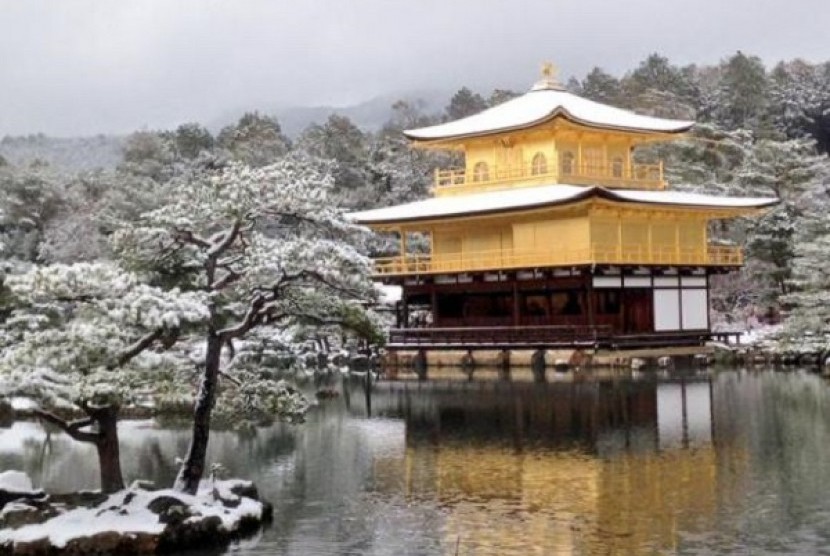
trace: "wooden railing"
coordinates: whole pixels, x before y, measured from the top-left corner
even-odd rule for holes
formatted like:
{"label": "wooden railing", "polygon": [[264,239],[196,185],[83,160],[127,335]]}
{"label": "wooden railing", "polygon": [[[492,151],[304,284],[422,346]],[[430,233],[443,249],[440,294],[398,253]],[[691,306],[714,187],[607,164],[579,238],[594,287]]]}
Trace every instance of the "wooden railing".
{"label": "wooden railing", "polygon": [[518,182],[526,182],[530,185],[537,185],[541,183],[564,183],[576,185],[599,185],[618,188],[653,189],[665,189],[662,161],[656,164],[608,165],[591,165],[584,163],[580,166],[575,163],[570,169],[553,164],[542,167],[528,164],[504,167],[499,166],[489,167],[486,172],[468,173],[465,168],[435,169],[434,191],[437,196],[445,196],[497,190],[510,188]]}
{"label": "wooden railing", "polygon": [[607,325],[553,326],[532,326],[408,328],[390,330],[388,347],[392,348],[417,349],[504,349],[570,347],[585,346],[618,348],[637,348],[663,346],[701,345],[707,340],[717,335],[704,331],[657,332],[633,334],[622,333]]}
{"label": "wooden railing", "polygon": [[390,330],[389,344],[418,346],[451,345],[466,346],[520,346],[560,344],[564,345],[605,343],[612,335],[612,327],[603,325],[591,326],[587,325],[575,326],[546,326],[490,327],[418,328]]}
{"label": "wooden railing", "polygon": [[439,256],[423,255],[413,255],[379,258],[375,260],[375,274],[380,276],[430,274],[566,266],[597,264],[727,266],[739,266],[743,264],[743,253],[739,247],[725,246],[709,246],[707,250],[699,249],[686,249],[670,247],[660,248],[641,246],[609,247],[595,246],[588,249],[515,250],[509,249],[452,254],[443,254]]}

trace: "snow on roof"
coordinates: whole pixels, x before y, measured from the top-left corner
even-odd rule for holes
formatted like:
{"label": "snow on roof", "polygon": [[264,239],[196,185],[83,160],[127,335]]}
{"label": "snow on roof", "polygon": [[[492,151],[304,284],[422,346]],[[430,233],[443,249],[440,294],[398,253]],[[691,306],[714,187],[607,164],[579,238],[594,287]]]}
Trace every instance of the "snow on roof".
{"label": "snow on roof", "polygon": [[524,128],[552,119],[560,115],[573,121],[589,126],[627,130],[673,133],[685,131],[694,125],[693,121],[672,120],[641,115],[630,111],[602,104],[580,97],[560,88],[554,87],[536,86],[526,94],[471,116],[439,125],[403,131],[407,137],[414,140],[426,141],[479,135]]}
{"label": "snow on roof", "polygon": [[599,197],[618,202],[636,202],[650,204],[729,209],[734,208],[760,208],[777,204],[778,198],[755,198],[723,197],[693,193],[667,191],[611,190],[595,186],[588,187],[562,184],[544,186],[521,188],[467,195],[437,197],[405,204],[353,213],[347,216],[354,221],[363,224],[375,224],[414,221],[434,218],[463,216],[501,211],[516,210],[571,203],[592,197]]}

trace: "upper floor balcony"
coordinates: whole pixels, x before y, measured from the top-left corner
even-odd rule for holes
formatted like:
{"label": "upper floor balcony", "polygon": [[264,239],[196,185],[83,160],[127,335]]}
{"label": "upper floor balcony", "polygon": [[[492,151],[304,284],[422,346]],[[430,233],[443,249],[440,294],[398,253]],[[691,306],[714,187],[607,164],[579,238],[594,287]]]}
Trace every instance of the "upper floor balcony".
{"label": "upper floor balcony", "polygon": [[646,245],[624,248],[617,245],[605,245],[597,244],[587,249],[508,249],[435,255],[413,254],[375,259],[374,273],[378,277],[511,270],[537,268],[604,264],[609,265],[703,266],[734,267],[741,266],[744,261],[742,250],[738,247],[714,245],[694,249],[677,247],[650,247]]}
{"label": "upper floor balcony", "polygon": [[505,189],[516,187],[560,183],[575,185],[598,185],[613,188],[660,190],[666,187],[662,161],[655,164],[627,163],[619,159],[607,163],[561,158],[555,163],[540,163],[535,160],[531,163],[506,166],[491,166],[483,162],[477,163],[469,173],[466,168],[436,169],[434,180],[434,192],[436,196],[445,196],[476,193]]}

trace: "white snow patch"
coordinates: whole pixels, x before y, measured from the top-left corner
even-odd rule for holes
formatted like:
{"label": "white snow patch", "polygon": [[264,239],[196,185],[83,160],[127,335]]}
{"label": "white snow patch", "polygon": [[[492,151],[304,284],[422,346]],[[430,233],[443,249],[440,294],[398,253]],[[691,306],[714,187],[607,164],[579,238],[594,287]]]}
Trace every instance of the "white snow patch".
{"label": "white snow patch", "polygon": [[380,283],[375,283],[374,286],[379,293],[380,302],[385,305],[393,305],[402,299],[402,286],[388,285]]}
{"label": "white snow patch", "polygon": [[34,488],[30,478],[23,471],[10,470],[8,471],[0,472],[0,489],[12,492],[30,492],[34,490]]}
{"label": "white snow patch", "polygon": [[740,337],[740,344],[744,346],[750,346],[762,344],[779,334],[783,328],[783,324],[778,324],[774,325],[763,325],[749,329],[743,332]]}
{"label": "white snow patch", "polygon": [[[54,547],[63,548],[72,540],[107,532],[115,532],[125,535],[141,533],[161,534],[166,525],[159,522],[159,516],[148,509],[148,505],[155,499],[164,496],[171,496],[186,504],[195,515],[186,521],[194,522],[216,515],[221,519],[223,528],[227,531],[233,531],[238,528],[242,519],[248,517],[262,518],[264,504],[255,500],[234,495],[230,489],[235,485],[248,483],[237,480],[223,481],[203,481],[196,496],[187,495],[171,489],[148,491],[133,488],[110,495],[101,505],[90,508],[77,508],[57,516],[43,523],[24,526],[18,529],[0,530],[0,545],[10,543],[25,543],[47,538]],[[239,505],[234,508],[226,507],[215,495],[225,499],[240,500]]]}
{"label": "white snow patch", "polygon": [[23,397],[12,397],[10,400],[13,409],[17,411],[29,411],[38,408],[39,406],[37,402],[29,398]]}

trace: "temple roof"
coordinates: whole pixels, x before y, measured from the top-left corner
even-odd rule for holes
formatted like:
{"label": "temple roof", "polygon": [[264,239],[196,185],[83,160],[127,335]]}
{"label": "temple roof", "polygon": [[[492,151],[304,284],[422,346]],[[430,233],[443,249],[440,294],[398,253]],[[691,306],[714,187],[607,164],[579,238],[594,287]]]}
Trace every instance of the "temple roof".
{"label": "temple roof", "polygon": [[436,141],[492,134],[531,127],[560,116],[582,125],[599,128],[638,132],[675,133],[686,131],[694,125],[694,121],[672,120],[641,115],[630,111],[606,105],[577,96],[554,84],[543,81],[532,88],[528,93],[474,115],[439,125],[403,131],[407,137],[416,141]]}
{"label": "temple roof", "polygon": [[759,209],[779,203],[778,198],[755,198],[725,197],[674,191],[612,190],[596,186],[588,187],[562,184],[512,189],[460,196],[437,197],[405,204],[353,213],[347,216],[352,220],[363,225],[401,223],[440,218],[448,218],[540,208],[573,203],[594,197],[622,203],[635,203],[671,207],[700,208],[716,210]]}

